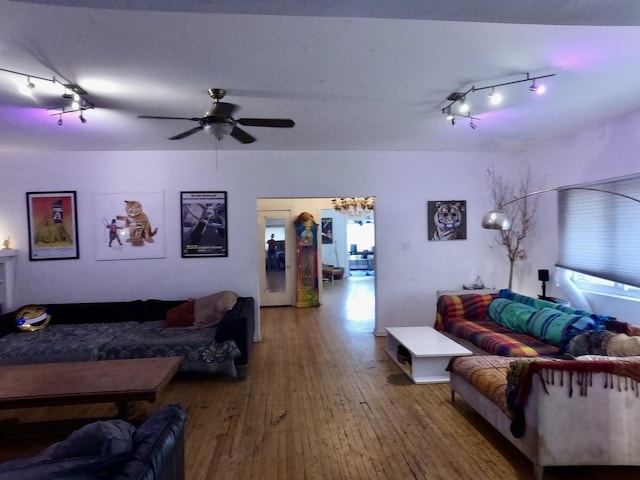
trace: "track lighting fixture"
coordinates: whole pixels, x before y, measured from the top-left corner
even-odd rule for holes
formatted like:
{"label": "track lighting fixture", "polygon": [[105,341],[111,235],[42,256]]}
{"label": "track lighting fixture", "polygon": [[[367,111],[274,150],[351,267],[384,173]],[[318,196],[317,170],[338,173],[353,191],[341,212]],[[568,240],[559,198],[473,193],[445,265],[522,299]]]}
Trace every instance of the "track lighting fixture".
{"label": "track lighting fixture", "polygon": [[58,80],[55,76],[51,78],[43,77],[2,68],[0,68],[0,71],[28,78],[27,83],[19,86],[19,90],[26,95],[32,95],[32,90],[35,90],[35,84],[31,81],[34,79],[44,82],[48,82],[59,85],[65,89],[61,97],[66,100],[72,100],[72,104],[51,107],[47,110],[60,110],[52,115],[59,115],[58,125],[62,125],[62,114],[69,113],[76,111],[80,111],[80,119],[83,123],[87,122],[82,113],[84,110],[96,108],[86,97],[87,93],[83,88],[76,84],[70,83],[64,83]]}
{"label": "track lighting fixture", "polygon": [[80,111],[79,118],[80,120],[83,124],[86,123],[86,118],[84,116],[82,111]]}
{"label": "track lighting fixture", "polygon": [[471,119],[469,125],[471,129],[475,130],[477,127],[477,126],[473,121],[473,119]]}
{"label": "track lighting fixture", "polygon": [[[458,108],[460,113],[465,115],[460,115],[478,120],[471,116],[469,105],[467,102],[467,96],[472,93],[483,90],[491,89],[489,96],[489,103],[494,106],[499,105],[503,99],[502,93],[494,91],[497,88],[524,82],[531,82],[529,90],[537,94],[541,94],[545,93],[546,89],[545,85],[541,84],[536,84],[536,80],[555,76],[555,74],[549,74],[532,77],[529,73],[525,73],[525,78],[516,80],[478,87],[474,85],[464,92],[453,92],[447,98],[448,103],[442,108],[442,113],[447,115],[447,120],[451,120],[452,108],[457,102],[459,104]],[[471,122],[470,126],[475,129],[475,123]]]}

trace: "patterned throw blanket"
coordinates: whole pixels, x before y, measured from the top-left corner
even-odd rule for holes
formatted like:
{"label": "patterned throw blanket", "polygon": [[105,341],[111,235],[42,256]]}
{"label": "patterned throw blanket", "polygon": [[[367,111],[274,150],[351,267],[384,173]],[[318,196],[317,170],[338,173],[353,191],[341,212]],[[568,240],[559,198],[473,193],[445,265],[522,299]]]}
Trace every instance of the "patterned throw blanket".
{"label": "patterned throw blanket", "polygon": [[589,388],[593,387],[592,378],[593,373],[600,372],[607,374],[605,383],[602,388],[634,391],[636,396],[640,396],[639,386],[640,378],[640,357],[617,358],[613,357],[584,357],[580,360],[565,360],[542,358],[521,358],[516,361],[512,358],[496,356],[468,356],[453,358],[447,369],[463,378],[479,392],[490,400],[511,418],[511,432],[518,439],[524,434],[526,427],[524,408],[535,378],[539,379],[543,387],[544,391],[548,393],[547,386],[552,385],[564,386],[570,398],[576,393],[581,396],[587,396]]}
{"label": "patterned throw blanket", "polygon": [[606,373],[606,380],[602,388],[613,389],[620,391],[631,389],[639,397],[640,367],[640,357],[602,357],[592,356],[577,360],[558,360],[520,359],[512,362],[507,373],[507,403],[512,420],[511,429],[512,434],[517,438],[521,437],[524,433],[526,428],[526,420],[524,414],[524,407],[531,390],[534,377],[538,377],[546,393],[548,385],[555,385],[566,386],[569,398],[577,392],[581,396],[587,396],[589,388],[593,386],[592,373]]}

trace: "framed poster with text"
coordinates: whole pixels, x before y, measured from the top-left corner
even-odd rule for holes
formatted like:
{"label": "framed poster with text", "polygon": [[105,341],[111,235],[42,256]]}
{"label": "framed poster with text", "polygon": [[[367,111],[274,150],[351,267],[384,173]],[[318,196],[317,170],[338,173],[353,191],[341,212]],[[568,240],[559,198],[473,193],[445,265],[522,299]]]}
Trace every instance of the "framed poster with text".
{"label": "framed poster with text", "polygon": [[227,220],[227,192],[200,192],[181,192],[181,222],[182,258],[201,257],[228,257]]}

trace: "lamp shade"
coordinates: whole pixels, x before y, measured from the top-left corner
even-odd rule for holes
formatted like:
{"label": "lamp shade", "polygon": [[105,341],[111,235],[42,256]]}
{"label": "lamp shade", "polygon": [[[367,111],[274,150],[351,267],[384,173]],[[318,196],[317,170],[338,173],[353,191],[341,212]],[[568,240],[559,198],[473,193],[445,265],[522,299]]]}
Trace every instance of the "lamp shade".
{"label": "lamp shade", "polygon": [[204,130],[209,134],[216,137],[218,140],[222,140],[226,136],[232,132],[234,125],[224,122],[219,123],[214,123],[205,125]]}
{"label": "lamp shade", "polygon": [[486,229],[503,230],[509,230],[511,226],[511,220],[505,212],[498,210],[494,210],[484,214],[481,221],[482,227]]}

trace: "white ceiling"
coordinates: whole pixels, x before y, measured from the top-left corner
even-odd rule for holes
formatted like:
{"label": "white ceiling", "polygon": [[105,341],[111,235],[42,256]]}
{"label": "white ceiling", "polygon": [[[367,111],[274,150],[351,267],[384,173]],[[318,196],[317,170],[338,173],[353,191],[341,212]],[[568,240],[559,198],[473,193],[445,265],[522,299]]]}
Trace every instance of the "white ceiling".
{"label": "white ceiling", "polygon": [[[31,98],[17,93],[16,85],[26,83],[26,78],[0,71],[0,150],[199,150],[216,148],[216,140],[202,132],[175,142],[166,138],[198,125],[190,121],[138,119],[138,115],[201,117],[211,106],[207,88],[226,88],[226,101],[242,106],[234,116],[292,118],[297,123],[294,129],[244,127],[259,140],[247,146],[227,137],[220,142],[218,149],[257,150],[369,150],[374,151],[519,150],[531,145],[640,108],[640,1],[540,0],[533,2],[493,0],[375,0],[308,1],[296,0],[194,0],[152,1],[102,0],[99,8],[83,6],[99,3],[88,0],[0,1],[0,68],[81,85],[96,108],[86,112],[87,124],[80,123],[76,113],[64,114],[62,127],[46,108],[62,106],[60,95],[45,94],[39,83]],[[510,99],[499,109],[486,106],[486,90],[469,96],[478,129],[470,129],[465,118],[452,127],[441,113],[450,92],[523,79],[526,75],[557,74],[547,80],[548,94],[538,98],[528,91],[528,82],[506,87],[502,93]]]}

